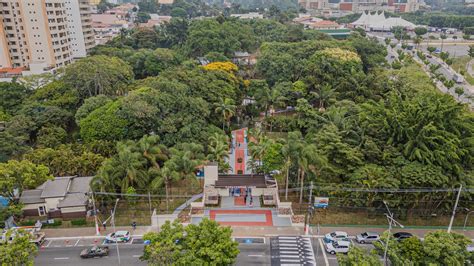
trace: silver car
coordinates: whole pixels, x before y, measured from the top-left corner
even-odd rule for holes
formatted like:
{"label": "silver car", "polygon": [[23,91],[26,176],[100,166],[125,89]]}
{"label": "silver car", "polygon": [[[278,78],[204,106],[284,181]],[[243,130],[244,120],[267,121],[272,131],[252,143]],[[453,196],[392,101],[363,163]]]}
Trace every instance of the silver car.
{"label": "silver car", "polygon": [[380,237],[378,233],[372,232],[366,232],[356,235],[356,241],[361,244],[367,243],[371,243],[380,240]]}

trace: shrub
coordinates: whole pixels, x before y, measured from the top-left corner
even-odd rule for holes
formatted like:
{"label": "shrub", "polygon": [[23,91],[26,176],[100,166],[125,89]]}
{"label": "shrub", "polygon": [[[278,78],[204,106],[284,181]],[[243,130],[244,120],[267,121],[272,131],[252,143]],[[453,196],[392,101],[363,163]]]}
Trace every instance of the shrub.
{"label": "shrub", "polygon": [[87,224],[87,222],[85,218],[79,218],[81,219],[77,219],[71,220],[71,224],[77,226],[82,226]]}
{"label": "shrub", "polygon": [[57,227],[62,225],[62,220],[54,220],[54,223],[50,224],[49,223],[45,223],[41,226],[44,227]]}
{"label": "shrub", "polygon": [[23,226],[31,226],[35,225],[36,221],[30,220],[26,220],[24,221],[20,221],[18,224],[18,225]]}

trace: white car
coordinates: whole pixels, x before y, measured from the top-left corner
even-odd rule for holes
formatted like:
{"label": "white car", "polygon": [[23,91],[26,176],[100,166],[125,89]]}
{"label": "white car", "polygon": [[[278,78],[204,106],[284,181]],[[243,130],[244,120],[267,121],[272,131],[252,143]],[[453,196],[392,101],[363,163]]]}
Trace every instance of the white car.
{"label": "white car", "polygon": [[116,231],[118,232],[108,234],[105,241],[106,243],[123,242],[127,242],[129,241],[131,237],[129,232],[127,231]]}
{"label": "white car", "polygon": [[324,238],[324,242],[329,243],[333,241],[337,241],[342,240],[347,241],[349,238],[347,233],[342,231],[336,231],[326,234]]}
{"label": "white car", "polygon": [[379,234],[374,232],[365,232],[358,235],[356,235],[356,241],[361,244],[367,243],[371,243],[380,240]]}
{"label": "white car", "polygon": [[329,243],[326,243],[326,251],[330,254],[334,255],[337,253],[348,253],[350,246],[351,243],[348,241],[344,241],[340,240],[342,241],[333,241]]}

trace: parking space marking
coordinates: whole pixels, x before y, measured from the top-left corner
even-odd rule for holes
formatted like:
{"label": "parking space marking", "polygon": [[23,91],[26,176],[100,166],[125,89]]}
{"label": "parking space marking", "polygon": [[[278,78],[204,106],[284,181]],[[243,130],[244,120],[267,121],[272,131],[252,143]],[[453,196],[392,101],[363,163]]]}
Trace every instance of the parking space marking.
{"label": "parking space marking", "polygon": [[66,260],[70,258],[68,257],[61,257],[57,258],[54,258],[54,260]]}
{"label": "parking space marking", "polygon": [[81,239],[78,239],[75,244],[74,246],[77,246],[80,240]]}
{"label": "parking space marking", "polygon": [[318,239],[318,241],[320,245],[321,249],[324,259],[326,266],[329,266],[329,262],[326,254],[326,251],[324,247],[321,239]]}
{"label": "parking space marking", "polygon": [[48,248],[53,241],[49,241],[47,245],[44,247]]}

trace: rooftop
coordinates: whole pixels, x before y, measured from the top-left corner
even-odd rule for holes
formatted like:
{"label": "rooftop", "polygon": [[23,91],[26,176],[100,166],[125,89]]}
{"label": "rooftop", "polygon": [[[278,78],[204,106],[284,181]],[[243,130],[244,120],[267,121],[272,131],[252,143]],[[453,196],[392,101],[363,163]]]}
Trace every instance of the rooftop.
{"label": "rooftop", "polygon": [[219,174],[217,181],[215,183],[215,188],[242,187],[247,187],[266,188],[270,187],[275,184],[275,180],[270,177],[262,175],[252,175],[248,174],[244,175],[222,174]]}

